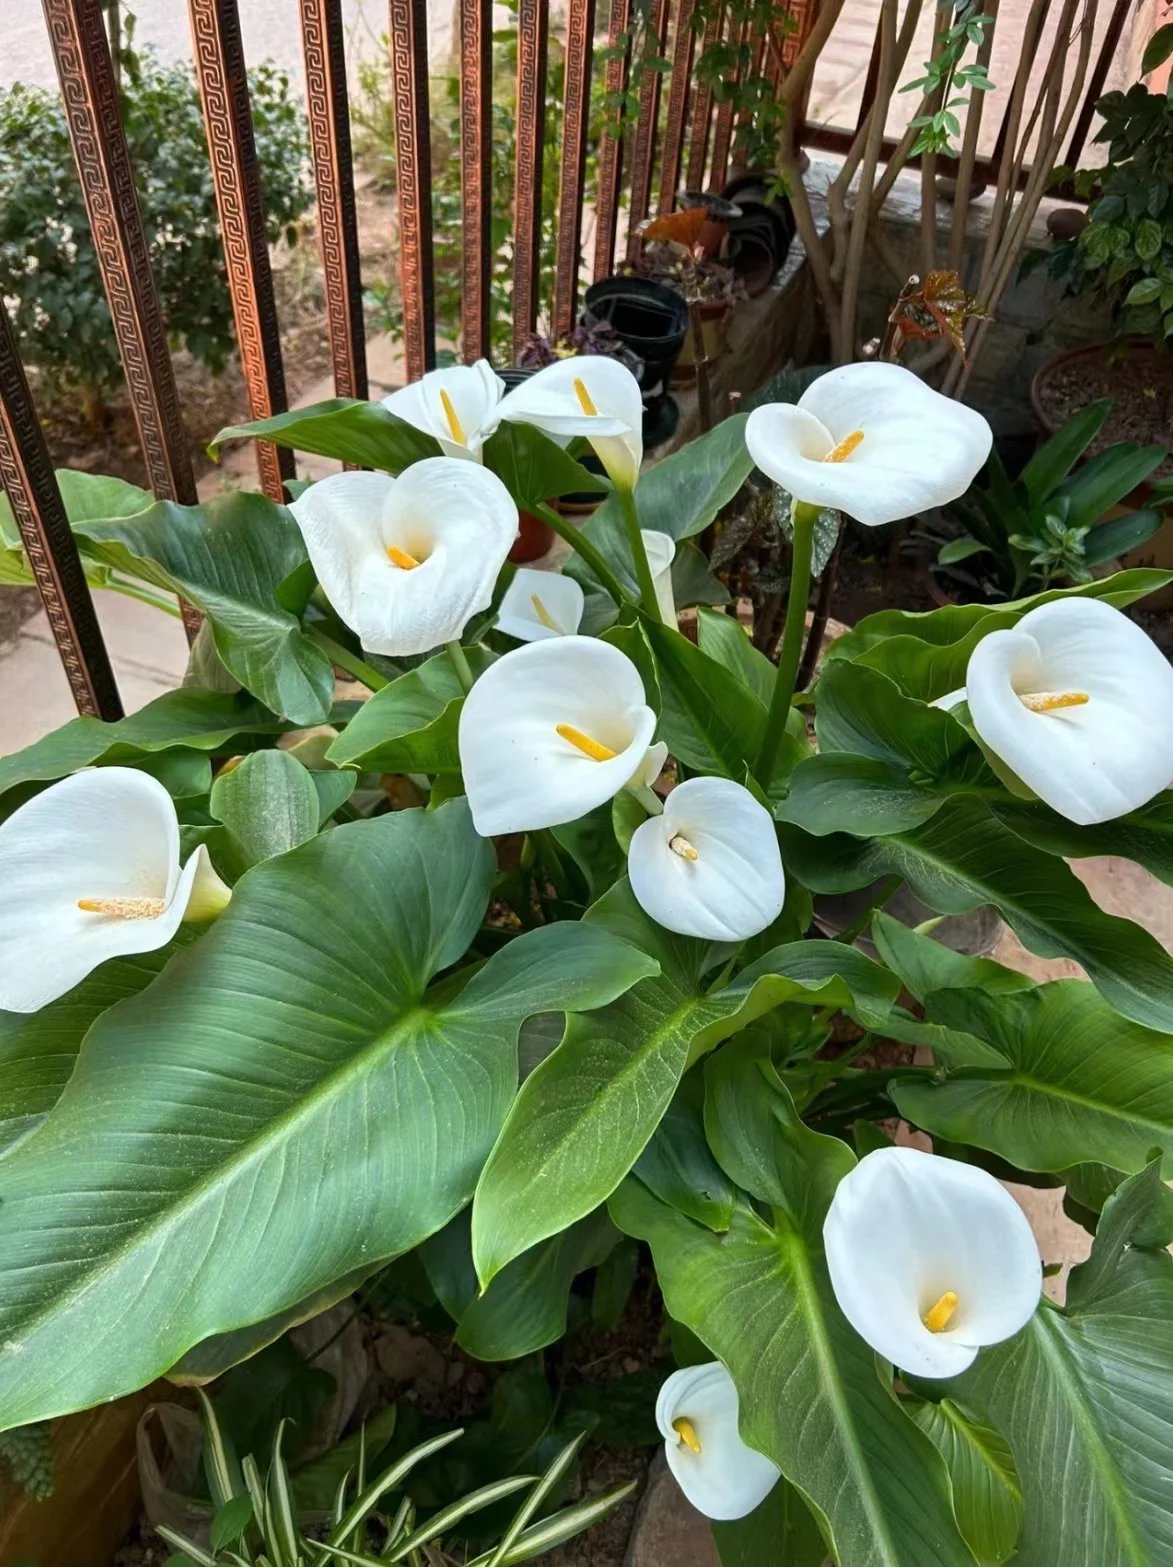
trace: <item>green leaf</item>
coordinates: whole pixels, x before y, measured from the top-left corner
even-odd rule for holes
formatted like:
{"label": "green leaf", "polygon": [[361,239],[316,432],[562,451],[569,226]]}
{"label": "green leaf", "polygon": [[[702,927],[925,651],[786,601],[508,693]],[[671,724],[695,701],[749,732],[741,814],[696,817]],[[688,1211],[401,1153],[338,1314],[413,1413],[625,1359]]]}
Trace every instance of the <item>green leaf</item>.
{"label": "green leaf", "polygon": [[1148,217],[1140,219],[1133,234],[1133,247],[1138,258],[1144,262],[1153,262],[1161,252],[1163,241],[1162,227],[1158,222]]}
{"label": "green leaf", "polygon": [[307,557],[301,535],[289,511],[254,493],[230,492],[199,506],[181,506],[163,500],[133,518],[86,524],[87,551],[110,565],[182,595],[208,616],[217,653],[227,669],[261,701],[297,725],[323,722],[329,711],[335,678],[328,658],[305,635],[298,620],[312,577],[303,593],[290,591],[289,579],[307,565]]}
{"label": "green leaf", "polygon": [[[482,922],[494,872],[493,849],[476,835],[462,799],[433,812],[407,811],[339,827],[248,873],[225,914],[146,991],[101,1016],[52,1118],[7,1159],[0,1216],[0,1304],[12,1353],[0,1356],[0,1422],[12,1426],[114,1397],[150,1381],[202,1340],[274,1316],[357,1268],[413,1247],[465,1205],[517,1087],[517,1035],[524,1017],[565,1005],[582,1011],[610,1001],[649,971],[649,960],[604,930],[551,924],[508,942],[464,985],[428,982],[459,959]],[[121,1330],[132,1300],[135,1332]]]}
{"label": "green leaf", "polygon": [[1101,398],[1081,408],[1039,448],[1024,468],[1018,482],[1026,494],[1029,512],[1039,508],[1072,470],[1094,440],[1114,407],[1112,398]]}
{"label": "green leaf", "polygon": [[968,1416],[955,1402],[947,1398],[938,1403],[917,1401],[909,1406],[909,1412],[944,1458],[950,1476],[955,1510],[961,1531],[984,1567],[995,1567],[1013,1555],[1021,1524],[1023,1507],[1021,1490],[1010,1447],[998,1432]]}
{"label": "green leaf", "polygon": [[1164,1249],[1145,1250],[1136,1241],[1150,1218],[1159,1190],[1159,1174],[1154,1164],[1128,1181],[1106,1205],[1089,1260],[1070,1274],[1065,1310],[1043,1301],[1029,1325],[1011,1341],[983,1349],[970,1371],[946,1386],[949,1394],[973,1409],[1009,1441],[1024,1492],[1025,1514],[1014,1567],[1055,1567],[1059,1563],[1094,1562],[1096,1567],[1155,1567],[1173,1554],[1173,1261]]}
{"label": "green leaf", "polygon": [[499,476],[520,510],[531,510],[540,504],[574,493],[608,493],[611,488],[610,483],[572,458],[564,448],[535,426],[504,420],[483,447],[483,464]]}
{"label": "green leaf", "polygon": [[[766,706],[726,667],[711,657],[673,628],[649,621],[643,626],[656,659],[663,701],[661,733],[673,753],[691,767],[703,772],[741,778],[756,765],[765,720]],[[788,735],[782,757],[790,756],[792,766],[796,749]]]}
{"label": "green leaf", "polygon": [[1087,565],[1094,566],[1136,549],[1161,528],[1164,521],[1164,513],[1155,507],[1133,510],[1122,516],[1113,518],[1094,527],[1084,541],[1084,560]]}
{"label": "green leaf", "polygon": [[[446,651],[435,654],[420,666],[396,678],[364,703],[326,754],[336,766],[354,766],[363,771],[398,773],[459,772],[458,725],[465,692]],[[494,657],[484,648],[472,647],[465,650],[475,677],[486,669]]]}
{"label": "green leaf", "polygon": [[[150,506],[154,498],[149,492],[118,478],[91,474],[70,469],[58,469],[55,475],[67,517],[73,529],[93,519],[130,516]],[[23,541],[8,498],[0,491],[0,585],[20,586],[33,584],[35,580],[23,546]],[[86,576],[91,585],[103,585],[109,578],[109,568],[89,562],[86,566]]]}
{"label": "green leaf", "polygon": [[947,786],[921,787],[910,783],[907,771],[888,762],[840,753],[825,753],[808,758],[793,772],[789,794],[776,810],[777,817],[819,837],[843,831],[859,837],[880,836],[912,829],[931,818],[950,795]]}
{"label": "green leaf", "polygon": [[940,548],[937,558],[939,564],[943,566],[958,563],[978,553],[986,552],[990,549],[987,544],[976,538],[964,534],[964,536],[950,540]]}
{"label": "green leaf", "polygon": [[1125,1021],[1084,981],[1051,982],[1032,990],[992,995],[979,989],[947,990],[929,995],[927,1018],[986,1040],[1004,1056],[1008,1067],[973,1067],[932,1081],[895,1083],[891,1091],[903,1115],[937,1136],[991,1150],[1021,1169],[1058,1172],[1083,1161],[1099,1162],[1131,1174],[1144,1166],[1154,1147],[1173,1154],[1173,1038]]}
{"label": "green leaf", "polygon": [[720,664],[739,679],[744,687],[753,694],[764,708],[768,708],[773,692],[777,670],[769,659],[755,648],[746,630],[736,617],[701,608],[697,615],[699,644],[702,653]]}
{"label": "green leaf", "polygon": [[1084,827],[1068,821],[1039,802],[1023,802],[1008,797],[991,805],[999,819],[1028,842],[1049,853],[1069,858],[1114,855],[1134,861],[1168,884],[1173,884],[1173,794],[1167,791],[1137,811],[1111,821]]}
{"label": "green leaf", "polygon": [[242,1495],[232,1498],[215,1512],[210,1527],[210,1541],[212,1549],[215,1553],[238,1540],[253,1519],[252,1502],[248,1496]]}
{"label": "green leaf", "polygon": [[677,545],[670,572],[674,603],[678,610],[693,606],[728,604],[730,600],[729,592],[709,568],[708,559],[696,545],[687,540]]}
{"label": "green leaf", "polygon": [[1157,29],[1146,45],[1141,62],[1141,76],[1147,75],[1163,64],[1173,55],[1173,23],[1167,23]]}
{"label": "green leaf", "polygon": [[584,927],[606,929],[650,955],[660,970],[593,1018],[570,1018],[562,1044],[526,1079],[478,1184],[473,1213],[473,1246],[478,1276],[485,1284],[520,1253],[594,1210],[615,1189],[651,1140],[690,1061],[785,1001],[862,1010],[871,1017],[885,1016],[897,994],[895,983],[876,965],[849,949],[819,950],[825,944],[801,942],[776,948],[722,987],[707,990],[703,983],[707,945],[663,931],[642,913],[624,880],[588,912]]}
{"label": "green leaf", "polygon": [[634,1166],[634,1173],[661,1201],[718,1233],[729,1230],[736,1199],[735,1189],[709,1149],[704,1127],[704,1079],[699,1067],[685,1074],[653,1137]]}
{"label": "green leaf", "polygon": [[934,991],[979,987],[992,995],[1033,988],[1033,982],[1026,976],[986,958],[975,958],[957,951],[903,924],[879,910],[873,918],[871,936],[883,963],[899,977],[904,987],[922,1003]]}
{"label": "green leaf", "polygon": [[1173,1032],[1173,958],[1142,928],[1099,909],[1077,877],[1061,861],[1038,850],[1007,829],[976,800],[951,799],[923,826],[866,842],[839,835],[812,840],[794,829],[783,827],[783,860],[793,874],[814,892],[842,892],[865,886],[885,875],[901,874],[918,897],[940,913],[963,913],[988,903],[996,907],[1028,948],[1043,957],[1068,956],[1081,964],[1108,1002],[1128,1019],[1163,1032]]}
{"label": "green leaf", "polygon": [[[754,468],[743,438],[748,415],[739,412],[640,473],[634,495],[641,528],[663,532],[680,541],[703,531],[736,495]],[[584,531],[602,547],[606,536],[623,529],[618,499],[608,499],[588,521]]]}
{"label": "green leaf", "polygon": [[209,455],[217,459],[222,445],[229,440],[265,439],[278,445],[396,474],[420,459],[442,455],[439,442],[403,421],[379,403],[336,398],[264,419],[223,428],[208,446]]}
{"label": "green leaf", "polygon": [[1120,442],[1095,455],[1061,488],[1059,495],[1067,499],[1067,525],[1073,528],[1090,528],[1099,523],[1108,511],[1147,479],[1167,457],[1166,448],[1158,446],[1139,447],[1129,442]]}
{"label": "green leaf", "polygon": [[1143,306],[1151,303],[1159,298],[1162,292],[1163,285],[1160,278],[1152,277],[1147,277],[1141,279],[1132,286],[1125,297],[1123,302],[1124,306]]}
{"label": "green leaf", "polygon": [[749,1516],[732,1522],[713,1522],[710,1526],[722,1567],[764,1567],[765,1563],[776,1562],[787,1567],[822,1567],[826,1559],[826,1548],[818,1525],[796,1489],[782,1478],[765,1499]]}
{"label": "green leaf", "polygon": [[319,825],[319,795],[310,774],[302,764],[286,752],[274,749],[252,753],[232,770],[219,776],[211,790],[209,812],[228,829],[247,867],[292,849],[316,835]]}
{"label": "green leaf", "polygon": [[[844,1144],[804,1128],[775,1072],[760,1061],[750,1102],[736,1090],[720,1098],[752,1114],[726,1131],[717,1150],[734,1180],[752,1176],[755,1198],[772,1206],[770,1221],[742,1200],[727,1234],[718,1236],[659,1202],[632,1178],[611,1198],[611,1214],[622,1230],[650,1243],[667,1310],[727,1365],[739,1389],[742,1437],[773,1460],[830,1529],[829,1551],[840,1567],[973,1567],[973,1559],[954,1523],[944,1463],[894,1398],[889,1375],[879,1374],[874,1354],[846,1323],[834,1299],[822,1251],[822,1224],[833,1189],[855,1160]],[[711,1062],[710,1073],[724,1072],[725,1050]]]}

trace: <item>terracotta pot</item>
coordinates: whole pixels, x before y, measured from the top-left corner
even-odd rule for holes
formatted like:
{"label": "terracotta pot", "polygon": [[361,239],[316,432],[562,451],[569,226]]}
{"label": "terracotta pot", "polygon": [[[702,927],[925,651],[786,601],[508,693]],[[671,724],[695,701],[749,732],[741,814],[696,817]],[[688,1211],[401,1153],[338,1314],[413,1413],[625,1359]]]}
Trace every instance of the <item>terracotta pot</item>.
{"label": "terracotta pot", "polygon": [[515,564],[524,564],[537,559],[546,554],[553,544],[554,531],[546,521],[522,510],[519,514],[519,534],[508,555],[508,560]]}

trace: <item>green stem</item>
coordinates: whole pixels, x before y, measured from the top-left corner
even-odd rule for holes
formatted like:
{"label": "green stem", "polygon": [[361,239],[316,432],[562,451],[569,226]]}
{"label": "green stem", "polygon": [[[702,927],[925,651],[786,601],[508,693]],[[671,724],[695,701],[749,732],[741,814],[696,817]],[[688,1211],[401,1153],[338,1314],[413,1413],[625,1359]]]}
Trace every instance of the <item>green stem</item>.
{"label": "green stem", "polygon": [[792,561],[784,629],[774,686],[755,774],[760,787],[768,790],[789,715],[802,650],[806,612],[811,576],[814,527],[820,508],[795,501],[792,510]]}
{"label": "green stem", "polygon": [[348,650],[317,625],[311,625],[305,629],[309,637],[331,660],[335,665],[345,671],[371,691],[377,691],[389,684],[388,680],[370,665]]}
{"label": "green stem", "polygon": [[630,787],[630,791],[641,804],[650,817],[662,814],[663,810],[663,802],[650,786],[643,784]]}
{"label": "green stem", "polygon": [[471,691],[474,681],[474,676],[463,648],[457,640],[447,643],[447,651],[461,686],[466,695]]}
{"label": "green stem", "polygon": [[833,938],[837,942],[850,945],[870,926],[874,914],[885,905],[901,884],[904,878],[899,874],[893,874],[883,879],[875,894],[858,916],[846,927]]}
{"label": "green stem", "polygon": [[645,613],[657,619],[661,619],[656,596],[655,586],[641,532],[633,491],[625,489],[617,489],[627,540],[634,564],[641,605]]}
{"label": "green stem", "polygon": [[111,577],[106,585],[113,590],[149,605],[176,618],[180,618],[180,611],[177,604],[117,577]]}
{"label": "green stem", "polygon": [[579,554],[615,601],[620,604],[630,597],[623,587],[619,579],[596,546],[567,519],[546,503],[536,503],[526,508],[533,514],[541,518],[574,550]]}

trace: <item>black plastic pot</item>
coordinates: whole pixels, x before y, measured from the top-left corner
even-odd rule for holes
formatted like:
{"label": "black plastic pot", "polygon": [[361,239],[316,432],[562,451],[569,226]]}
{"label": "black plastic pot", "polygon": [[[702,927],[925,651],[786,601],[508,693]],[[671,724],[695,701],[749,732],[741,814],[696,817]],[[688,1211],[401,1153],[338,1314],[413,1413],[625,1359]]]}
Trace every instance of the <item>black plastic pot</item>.
{"label": "black plastic pot", "polygon": [[785,196],[769,197],[770,176],[752,172],[732,181],[722,190],[722,197],[741,208],[741,216],[730,221],[728,227],[733,246],[732,265],[744,280],[747,292],[752,298],[763,293],[785,261],[796,232],[796,225],[789,200]]}
{"label": "black plastic pot", "polygon": [[601,321],[609,323],[620,338],[644,362],[640,383],[645,399],[662,391],[682,347],[688,327],[688,307],[679,293],[661,284],[640,277],[614,276],[595,283],[587,289],[584,300],[584,320],[588,325]]}

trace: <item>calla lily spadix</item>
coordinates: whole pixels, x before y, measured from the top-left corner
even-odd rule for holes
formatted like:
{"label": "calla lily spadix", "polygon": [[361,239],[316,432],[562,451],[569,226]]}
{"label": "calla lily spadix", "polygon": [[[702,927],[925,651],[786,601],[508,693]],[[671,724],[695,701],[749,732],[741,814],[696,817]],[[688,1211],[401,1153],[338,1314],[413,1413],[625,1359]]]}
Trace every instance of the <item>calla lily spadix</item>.
{"label": "calla lily spadix", "polygon": [[383,405],[398,417],[437,440],[446,456],[482,461],[482,444],[497,426],[499,405],[505,392],[505,385],[486,360],[482,359],[470,366],[456,365],[434,370],[383,399]]}
{"label": "calla lily spadix", "polygon": [[231,895],[214,871],[202,844],[181,868],[179,827],[174,803],[161,782],[135,769],[111,766],[81,771],[52,785],[20,807],[0,827],[0,953],[0,1011],[31,1013],[64,995],[107,959],[155,950],[170,942],[182,921],[208,919],[226,907]]}
{"label": "calla lily spadix", "polygon": [[532,424],[563,444],[578,435],[587,438],[612,481],[620,489],[630,492],[634,487],[643,457],[642,423],[643,408],[639,384],[630,370],[614,359],[599,355],[583,355],[560,360],[542,369],[505,395],[497,409],[500,419]]}
{"label": "calla lily spadix", "polygon": [[933,1378],[949,1377],[966,1370],[982,1348],[1012,1337],[1029,1321],[1039,1302],[1043,1274],[1036,1243],[1025,1215],[999,1181],[978,1167],[903,1147],[889,1147],[870,1153],[838,1184],[824,1224],[824,1243],[834,1294],[848,1321],[873,1349],[906,1373]]}
{"label": "calla lily spadix", "polygon": [[757,466],[801,504],[840,510],[864,524],[877,525],[907,518],[929,507],[940,506],[963,495],[988,457],[992,442],[991,428],[979,413],[933,390],[911,371],[887,362],[860,362],[835,369],[817,378],[794,404],[774,403],[753,410],[746,424],[746,444]]}
{"label": "calla lily spadix", "polygon": [[948,708],[967,699],[972,723],[983,744],[1055,812],[1082,826],[1111,820],[1141,807],[1173,782],[1173,668],[1149,637],[1122,612],[1100,599],[1073,597],[1051,601],[1025,613],[1014,628],[992,631],[977,644],[968,662],[965,688],[939,699],[936,705]]}
{"label": "calla lily spadix", "polygon": [[319,580],[333,608],[369,651],[396,657],[427,652],[458,638],[472,615],[489,606],[498,573],[518,532],[518,509],[501,480],[488,469],[447,458],[431,458],[412,465],[397,478],[377,473],[349,472],[332,475],[310,486],[291,506]]}
{"label": "calla lily spadix", "polygon": [[746,1445],[738,1431],[739,1398],[731,1375],[720,1361],[679,1369],[664,1382],[657,1399],[656,1422],[664,1438],[667,1464],[689,1502],[712,1520],[734,1520],[748,1515],[766,1498],[781,1474],[770,1459]]}
{"label": "calla lily spadix", "polygon": [[654,585],[657,605],[661,618],[666,624],[675,627],[677,622],[671,571],[676,552],[676,542],[669,534],[655,530],[640,530]]}
{"label": "calla lily spadix", "polygon": [[633,894],[648,915],[667,930],[709,941],[741,941],[765,929],[781,913],[785,892],[784,874],[773,819],[746,788],[731,780],[705,776],[686,781],[668,793],[662,814],[651,817],[636,829],[629,848],[628,873]]}
{"label": "calla lily spadix", "polygon": [[573,821],[615,796],[624,786],[648,783],[648,755],[656,722],[636,667],[629,658],[609,643],[577,635],[532,642],[505,655],[480,675],[462,706],[458,736],[461,766],[474,825],[482,836],[535,830]]}
{"label": "calla lily spadix", "polygon": [[516,571],[502,598],[497,617],[497,626],[500,631],[520,641],[529,642],[575,634],[578,630],[584,610],[584,593],[579,583],[572,578],[558,573],[521,567]]}

